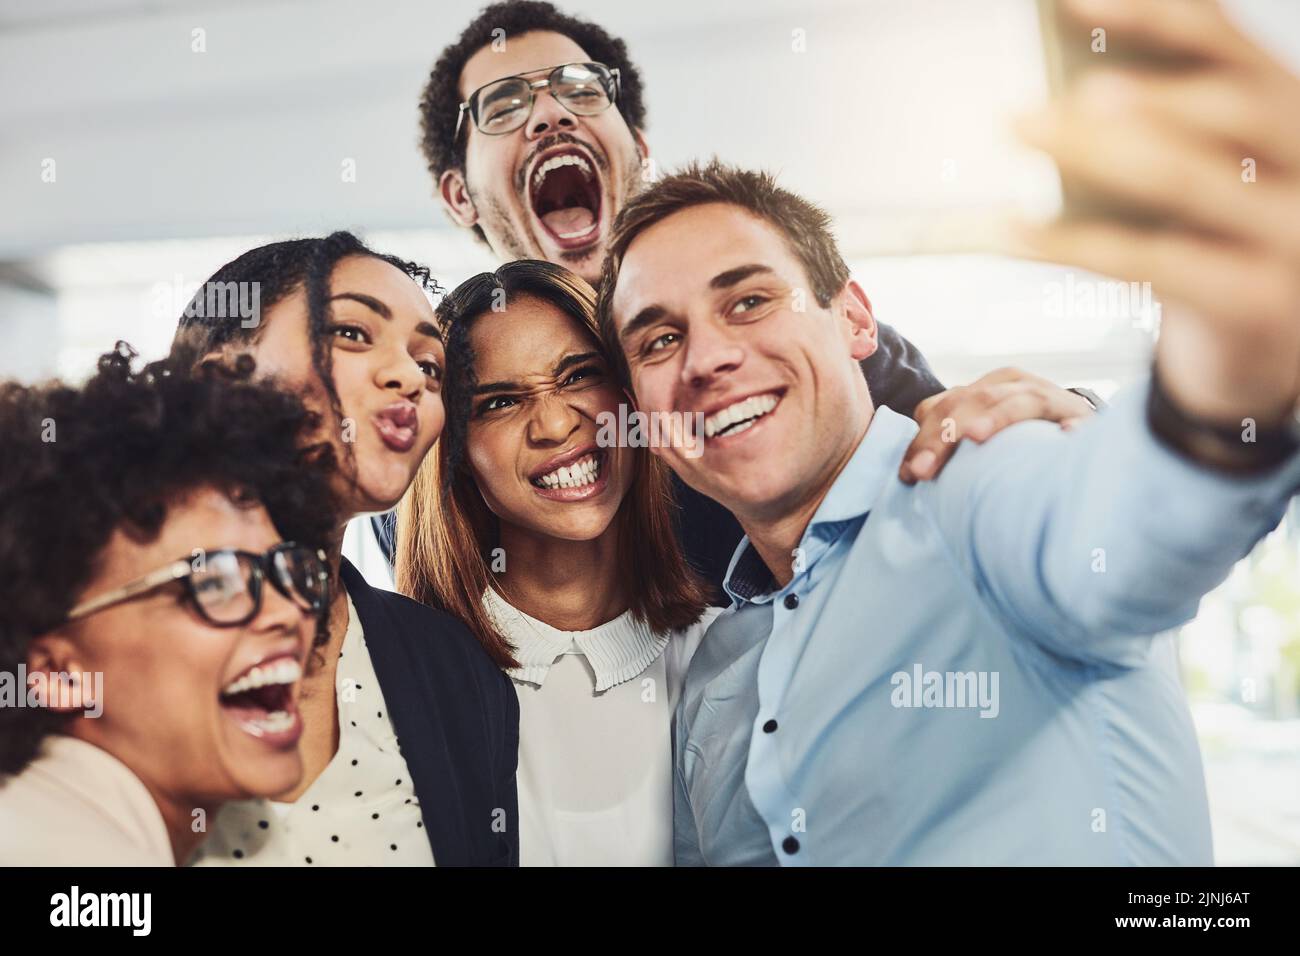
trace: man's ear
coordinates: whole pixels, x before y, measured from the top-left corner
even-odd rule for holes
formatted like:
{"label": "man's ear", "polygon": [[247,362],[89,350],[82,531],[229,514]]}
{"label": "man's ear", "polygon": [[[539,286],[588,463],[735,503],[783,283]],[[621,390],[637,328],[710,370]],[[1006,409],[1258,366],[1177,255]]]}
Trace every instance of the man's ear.
{"label": "man's ear", "polygon": [[632,133],[639,152],[643,160],[649,158],[651,154],[649,146],[644,134],[643,130],[638,127],[633,127]]}
{"label": "man's ear", "polygon": [[877,327],[869,298],[857,282],[850,279],[841,294],[844,302],[845,315],[848,320],[848,340],[852,357],[859,362],[871,356],[878,349]]}
{"label": "man's ear", "polygon": [[439,196],[445,209],[456,225],[469,229],[478,223],[478,214],[469,193],[466,180],[461,170],[453,168],[443,171],[439,178],[438,185]]}

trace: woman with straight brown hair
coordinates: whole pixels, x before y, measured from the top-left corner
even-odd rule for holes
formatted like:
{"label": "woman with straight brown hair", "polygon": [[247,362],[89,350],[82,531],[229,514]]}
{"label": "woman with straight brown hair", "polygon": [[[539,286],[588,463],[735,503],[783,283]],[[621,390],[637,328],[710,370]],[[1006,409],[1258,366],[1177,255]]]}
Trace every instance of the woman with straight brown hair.
{"label": "woman with straight brown hair", "polygon": [[667,466],[645,449],[609,438],[625,396],[599,343],[593,289],[580,277],[548,262],[522,260],[473,277],[451,292],[437,309],[447,343],[446,428],[435,454],[428,456],[399,510],[396,567],[398,590],[466,621],[492,657],[512,678],[520,702],[519,797],[522,865],[670,865],[672,861],[672,716],[688,662],[717,609],[707,607],[705,587],[683,557],[675,531],[671,479]]}

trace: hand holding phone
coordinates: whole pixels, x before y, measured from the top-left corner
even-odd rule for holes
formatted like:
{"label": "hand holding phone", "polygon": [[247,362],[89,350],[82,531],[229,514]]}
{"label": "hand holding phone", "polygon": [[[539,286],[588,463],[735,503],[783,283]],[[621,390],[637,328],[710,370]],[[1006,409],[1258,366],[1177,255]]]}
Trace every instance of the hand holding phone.
{"label": "hand holding phone", "polygon": [[[1068,68],[1060,56],[1064,93],[1048,110],[1019,124],[1022,138],[1051,154],[1071,192],[1066,214],[1049,226],[1026,231],[1025,245],[1035,256],[1127,280],[1150,283],[1166,305],[1159,349],[1169,362],[1162,377],[1188,412],[1222,422],[1252,418],[1262,427],[1294,399],[1300,377],[1300,78],[1244,33],[1210,0],[1069,0],[1067,13],[1075,24],[1104,26],[1108,49],[1126,52],[1106,69]],[[1277,16],[1300,29],[1300,7],[1279,5]]]}
{"label": "hand holding phone", "polygon": [[[1207,63],[1195,50],[1163,44],[1160,36],[1138,29],[1129,21],[1093,14],[1060,0],[1037,0],[1037,4],[1049,90],[1054,98],[1063,99],[1071,96],[1082,78],[1098,70],[1125,70],[1140,76],[1162,76],[1168,79],[1204,67]],[[1062,170],[1062,214],[1067,217],[1085,219],[1100,217],[1124,219],[1143,224],[1158,225],[1159,217],[1130,202],[1116,200],[1072,178]],[[1175,4],[1201,3],[1205,0],[1174,0]]]}

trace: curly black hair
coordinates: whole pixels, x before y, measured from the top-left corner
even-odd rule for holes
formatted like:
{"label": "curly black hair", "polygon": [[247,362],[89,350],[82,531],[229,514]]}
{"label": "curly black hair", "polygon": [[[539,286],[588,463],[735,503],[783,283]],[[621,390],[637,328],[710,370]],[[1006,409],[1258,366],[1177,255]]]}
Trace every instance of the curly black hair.
{"label": "curly black hair", "polygon": [[[461,73],[469,57],[501,36],[494,31],[502,30],[507,38],[538,30],[563,34],[581,47],[592,60],[620,70],[620,86],[617,106],[629,126],[634,129],[646,129],[646,112],[641,75],[629,56],[625,42],[594,23],[565,14],[550,3],[539,0],[506,0],[486,7],[439,56],[426,83],[420,101],[421,149],[435,183],[445,170],[463,167],[466,136],[456,137]],[[475,226],[476,235],[485,240],[481,227]]]}
{"label": "curly black hair", "polygon": [[[332,383],[328,332],[329,316],[329,279],[337,262],[350,255],[368,256],[390,264],[415,280],[428,292],[437,296],[443,291],[426,266],[372,250],[352,232],[337,231],[327,236],[279,241],[254,248],[222,266],[203,283],[179,319],[172,349],[194,352],[201,358],[230,346],[254,342],[264,327],[260,314],[303,287],[307,293],[313,365],[336,413],[339,399]],[[250,321],[225,304],[236,301],[255,301],[258,312]]]}
{"label": "curly black hair", "polygon": [[[283,538],[325,550],[336,529],[336,505],[331,483],[336,464],[332,446],[312,440],[320,421],[294,394],[252,380],[252,359],[194,370],[195,355],[181,350],[164,360],[134,369],[135,351],[121,343],[99,359],[97,371],[81,388],[56,382],[32,387],[12,382],[0,383],[0,441],[5,457],[0,486],[0,672],[16,675],[33,639],[60,626],[89,580],[112,533],[119,528],[140,540],[155,540],[166,519],[169,504],[191,489],[214,487],[260,500]],[[44,736],[59,730],[68,718],[40,707],[0,707],[0,775],[20,772],[35,755]]]}

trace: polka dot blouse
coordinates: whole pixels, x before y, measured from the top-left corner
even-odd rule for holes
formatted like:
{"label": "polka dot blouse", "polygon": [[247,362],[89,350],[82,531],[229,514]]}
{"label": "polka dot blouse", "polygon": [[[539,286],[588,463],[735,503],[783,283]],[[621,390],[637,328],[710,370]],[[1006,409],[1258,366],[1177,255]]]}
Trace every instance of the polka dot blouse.
{"label": "polka dot blouse", "polygon": [[419,804],[372,665],[360,621],[349,596],[349,621],[336,671],[340,744],[334,759],[295,803],[281,803],[262,799],[229,803],[218,812],[210,835],[191,862],[195,865],[350,866],[431,866],[434,862]]}

